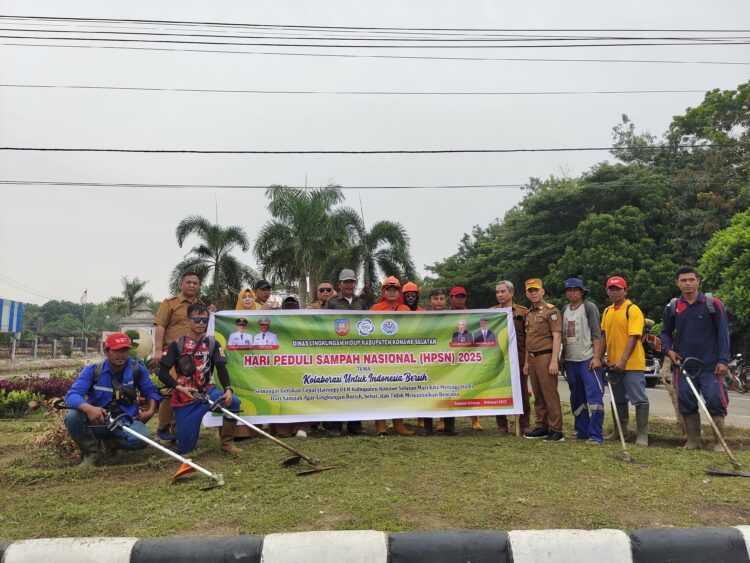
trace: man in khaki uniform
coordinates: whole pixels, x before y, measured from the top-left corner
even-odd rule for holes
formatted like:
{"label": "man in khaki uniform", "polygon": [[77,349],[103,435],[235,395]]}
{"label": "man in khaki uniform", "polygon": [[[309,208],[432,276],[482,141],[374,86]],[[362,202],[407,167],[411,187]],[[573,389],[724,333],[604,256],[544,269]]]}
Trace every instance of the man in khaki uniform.
{"label": "man in khaki uniform", "polygon": [[317,289],[317,299],[305,307],[308,309],[324,309],[328,299],[334,295],[335,291],[334,291],[332,282],[325,280],[319,283]]}
{"label": "man in khaki uniform", "polygon": [[540,278],[527,279],[525,284],[526,294],[532,306],[525,315],[526,343],[526,358],[523,372],[529,375],[534,395],[534,403],[536,418],[536,428],[523,434],[526,439],[544,439],[548,441],[563,441],[561,404],[557,388],[558,362],[562,332],[562,315],[556,307],[544,301],[544,290]]}
{"label": "man in khaki uniform", "polygon": [[[496,298],[499,303],[492,308],[512,308],[512,315],[516,336],[516,344],[520,378],[522,399],[523,414],[519,416],[520,432],[525,434],[529,429],[530,408],[528,392],[528,375],[522,370],[525,363],[526,347],[525,316],[528,311],[527,308],[514,302],[514,284],[507,280],[502,280],[496,284]],[[505,436],[508,432],[507,416],[496,416],[497,432]]]}
{"label": "man in khaki uniform", "polygon": [[[161,304],[154,321],[155,333],[154,365],[158,366],[163,352],[171,342],[180,336],[187,335],[189,330],[187,315],[187,307],[194,303],[202,303],[197,297],[201,284],[200,277],[194,272],[187,271],[180,277],[180,293],[164,300]],[[175,442],[176,438],[173,425],[174,419],[171,401],[165,400],[160,401],[157,434],[161,440]]]}

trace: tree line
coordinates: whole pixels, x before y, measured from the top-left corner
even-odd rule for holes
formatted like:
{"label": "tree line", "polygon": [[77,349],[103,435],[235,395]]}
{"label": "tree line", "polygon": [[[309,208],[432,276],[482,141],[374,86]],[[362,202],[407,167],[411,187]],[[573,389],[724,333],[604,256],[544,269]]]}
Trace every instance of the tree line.
{"label": "tree line", "polygon": [[607,302],[604,283],[610,275],[621,275],[629,281],[629,293],[647,315],[659,320],[665,303],[678,293],[673,276],[680,265],[696,265],[704,275],[703,291],[713,291],[727,302],[734,335],[743,338],[750,323],[750,211],[750,81],[733,90],[707,92],[701,104],[674,118],[661,139],[638,131],[625,114],[620,124],[613,128],[615,163],[599,163],[577,178],[531,179],[521,202],[502,218],[484,227],[477,226],[462,238],[457,252],[429,267],[428,285],[463,285],[474,295],[474,307],[494,304],[494,283],[505,278],[518,283],[530,277],[542,278],[551,296],[560,295],[564,279],[578,276],[587,282],[592,300],[602,306]]}

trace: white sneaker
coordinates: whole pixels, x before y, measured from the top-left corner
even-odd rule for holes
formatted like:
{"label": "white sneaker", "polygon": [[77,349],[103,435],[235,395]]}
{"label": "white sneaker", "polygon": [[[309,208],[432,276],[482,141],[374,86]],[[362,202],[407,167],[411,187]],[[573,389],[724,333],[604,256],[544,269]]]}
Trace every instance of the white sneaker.
{"label": "white sneaker", "polygon": [[307,438],[308,436],[307,432],[303,430],[299,429],[301,430],[297,430],[296,434],[294,435],[298,438]]}

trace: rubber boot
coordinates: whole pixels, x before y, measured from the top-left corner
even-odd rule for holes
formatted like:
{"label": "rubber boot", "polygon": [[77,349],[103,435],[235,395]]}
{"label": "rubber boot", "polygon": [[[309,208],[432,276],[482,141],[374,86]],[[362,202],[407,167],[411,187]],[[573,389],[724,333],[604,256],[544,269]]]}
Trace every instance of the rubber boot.
{"label": "rubber boot", "polygon": [[683,415],[684,424],[687,436],[687,440],[684,447],[688,450],[700,449],[701,445],[701,434],[700,413],[695,413]]}
{"label": "rubber boot", "polygon": [[[713,420],[722,436],[724,435],[724,427],[725,417],[721,416],[712,416],[712,420]],[[723,452],[725,451],[722,445],[718,435],[717,436],[714,430],[714,440],[713,451],[718,452]]]}
{"label": "rubber boot", "polygon": [[442,419],[438,419],[437,426],[436,430],[439,432],[443,432],[445,430],[445,426],[444,419],[440,418]]}
{"label": "rubber boot", "polygon": [[92,431],[88,427],[81,435],[75,438],[71,437],[78,447],[80,451],[81,461],[79,465],[81,467],[92,467],[96,466],[100,458],[100,453],[98,449],[98,443]]}
{"label": "rubber boot", "polygon": [[635,445],[641,447],[648,447],[648,434],[649,412],[649,404],[640,404],[635,407],[637,433],[636,438]]}
{"label": "rubber boot", "polygon": [[508,435],[508,424],[506,416],[501,415],[497,415],[496,418],[497,430],[496,430],[499,435]]}
{"label": "rubber boot", "polygon": [[404,425],[403,419],[393,419],[392,422],[394,430],[399,434],[405,436],[410,436],[415,433],[407,429]]}
{"label": "rubber boot", "polygon": [[471,419],[472,429],[475,431],[484,431],[484,429],[479,421],[479,417],[477,416],[472,416]]}
{"label": "rubber boot", "polygon": [[434,432],[433,427],[433,419],[429,418],[425,418],[421,420],[423,420],[423,424],[424,434],[430,436],[428,435],[433,435]]}
{"label": "rubber boot", "polygon": [[[629,418],[628,403],[616,403],[617,411],[623,431],[625,439],[626,441],[628,438],[628,426]],[[604,440],[609,441],[616,441],[620,439],[620,436],[614,414],[614,411],[612,416],[613,420],[613,429],[612,433],[604,437]]]}
{"label": "rubber boot", "polygon": [[221,429],[221,450],[231,455],[239,455],[243,450],[237,447],[233,444],[234,434],[236,426],[236,422],[224,420]]}
{"label": "rubber boot", "polygon": [[376,420],[375,422],[376,434],[379,436],[387,436],[388,434],[385,420]]}
{"label": "rubber boot", "polygon": [[450,435],[459,435],[455,428],[455,418],[450,417],[444,419],[444,430],[445,434]]}
{"label": "rubber boot", "polygon": [[417,421],[417,426],[420,428],[424,428],[424,418],[418,418]]}

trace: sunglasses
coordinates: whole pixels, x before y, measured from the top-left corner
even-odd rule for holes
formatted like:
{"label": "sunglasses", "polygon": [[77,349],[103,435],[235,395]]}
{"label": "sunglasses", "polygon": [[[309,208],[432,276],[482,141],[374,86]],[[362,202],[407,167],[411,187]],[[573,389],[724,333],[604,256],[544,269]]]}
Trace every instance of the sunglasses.
{"label": "sunglasses", "polygon": [[318,291],[321,292],[332,292],[333,290],[333,288],[319,288]]}
{"label": "sunglasses", "polygon": [[190,318],[190,320],[197,324],[207,324],[209,319],[207,318],[209,317],[194,317]]}

